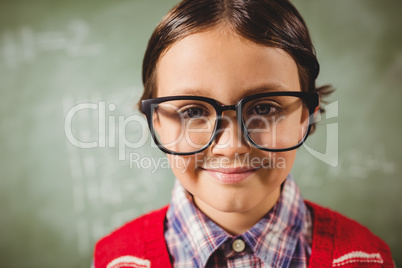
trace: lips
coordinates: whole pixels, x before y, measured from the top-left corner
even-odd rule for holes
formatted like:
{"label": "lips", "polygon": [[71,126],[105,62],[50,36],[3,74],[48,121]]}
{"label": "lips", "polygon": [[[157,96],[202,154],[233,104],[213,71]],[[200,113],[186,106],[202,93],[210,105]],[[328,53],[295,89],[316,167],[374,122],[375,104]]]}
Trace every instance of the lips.
{"label": "lips", "polygon": [[208,172],[208,174],[218,181],[224,184],[234,184],[239,183],[245,180],[251,175],[256,172],[259,168],[244,167],[241,167],[237,168],[217,168],[211,169],[205,168],[204,170]]}

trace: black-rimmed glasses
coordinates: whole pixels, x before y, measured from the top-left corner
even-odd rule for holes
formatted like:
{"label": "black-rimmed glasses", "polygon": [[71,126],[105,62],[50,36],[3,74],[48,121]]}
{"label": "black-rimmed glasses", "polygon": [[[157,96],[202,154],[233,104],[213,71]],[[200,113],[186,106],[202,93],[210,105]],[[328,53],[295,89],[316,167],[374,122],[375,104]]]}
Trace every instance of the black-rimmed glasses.
{"label": "black-rimmed glasses", "polygon": [[[314,121],[314,113],[319,109],[319,94],[314,92],[269,92],[248,96],[242,99],[235,105],[222,105],[217,101],[211,98],[195,96],[172,96],[142,100],[142,112],[146,115],[151,134],[157,146],[165,153],[179,155],[189,155],[198,153],[208,148],[222,131],[222,126],[233,126],[232,116],[222,115],[224,111],[232,110],[236,112],[236,120],[239,127],[232,128],[232,131],[239,131],[249,143],[261,150],[276,152],[293,150],[301,146],[308,136],[311,126]],[[233,140],[229,138],[226,146],[234,146],[228,142]]]}

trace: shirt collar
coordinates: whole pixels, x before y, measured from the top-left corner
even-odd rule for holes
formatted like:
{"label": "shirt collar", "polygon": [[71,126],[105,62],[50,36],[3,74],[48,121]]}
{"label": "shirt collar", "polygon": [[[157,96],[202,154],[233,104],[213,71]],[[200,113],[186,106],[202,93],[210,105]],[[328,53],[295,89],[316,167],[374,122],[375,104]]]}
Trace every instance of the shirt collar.
{"label": "shirt collar", "polygon": [[258,223],[245,233],[242,236],[253,251],[264,263],[270,267],[288,267],[301,235],[302,235],[307,209],[301,196],[299,189],[289,174],[284,183],[280,197],[278,201],[275,205]]}
{"label": "shirt collar", "polygon": [[182,245],[188,256],[192,256],[191,257],[198,267],[205,267],[206,264],[209,258],[230,236],[222,229],[218,226],[196,207],[192,200],[191,196],[181,185],[177,179],[172,194],[172,200],[167,213],[167,220],[173,228],[175,233],[180,240]]}
{"label": "shirt collar", "polygon": [[[284,183],[280,197],[278,201],[275,205],[258,223],[249,230],[240,236],[244,239],[248,246],[254,253],[258,257],[268,266],[287,267],[290,261],[302,231],[306,208],[297,186],[289,175]],[[191,195],[184,189],[177,179],[172,194],[172,200],[167,215],[167,220],[177,236],[179,238],[184,249],[198,267],[204,267],[212,254],[227,241],[234,238],[217,225],[198,209],[193,202]]]}

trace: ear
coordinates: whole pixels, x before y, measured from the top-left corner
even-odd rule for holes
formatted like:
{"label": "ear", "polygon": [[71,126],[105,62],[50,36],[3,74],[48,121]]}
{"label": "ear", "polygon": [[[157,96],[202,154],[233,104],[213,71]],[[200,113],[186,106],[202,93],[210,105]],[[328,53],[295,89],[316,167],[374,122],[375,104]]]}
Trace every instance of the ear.
{"label": "ear", "polygon": [[299,141],[301,141],[305,136],[309,126],[309,111],[308,109],[304,104],[302,110],[301,114],[300,127],[299,137]]}

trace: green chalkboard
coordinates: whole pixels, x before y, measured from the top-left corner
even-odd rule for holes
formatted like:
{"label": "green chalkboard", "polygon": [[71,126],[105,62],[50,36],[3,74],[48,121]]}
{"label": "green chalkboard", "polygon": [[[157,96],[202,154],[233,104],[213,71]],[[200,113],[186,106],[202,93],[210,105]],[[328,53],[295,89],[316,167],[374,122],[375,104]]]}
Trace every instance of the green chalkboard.
{"label": "green chalkboard", "polygon": [[[126,0],[110,1],[102,0],[68,1],[42,0],[0,0],[0,267],[89,267],[95,241],[116,227],[141,214],[169,202],[174,177],[167,167],[167,160],[146,137],[148,132],[135,105],[141,93],[141,62],[149,36],[160,19],[178,0]],[[391,246],[396,263],[402,266],[402,209],[400,205],[402,193],[401,168],[402,146],[399,140],[401,136],[402,94],[402,23],[400,17],[402,2],[393,0],[379,1],[370,0],[340,1],[299,0],[295,2],[310,28],[322,69],[319,84],[332,83],[337,90],[327,102],[327,114],[322,116],[317,131],[299,151],[292,172],[305,198],[335,209],[364,224]]]}

